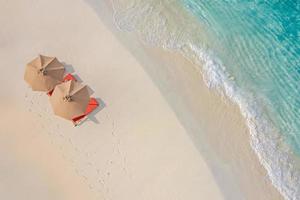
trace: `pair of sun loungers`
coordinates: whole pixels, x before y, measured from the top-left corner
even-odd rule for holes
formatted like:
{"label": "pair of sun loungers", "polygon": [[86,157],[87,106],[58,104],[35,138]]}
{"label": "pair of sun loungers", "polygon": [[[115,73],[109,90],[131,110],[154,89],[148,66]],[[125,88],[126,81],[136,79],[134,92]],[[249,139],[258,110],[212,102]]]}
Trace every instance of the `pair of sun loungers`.
{"label": "pair of sun loungers", "polygon": [[[83,120],[99,106],[99,103],[95,98],[91,97],[89,101],[89,103],[84,114],[79,116],[75,116],[72,119],[73,124],[76,126]],[[74,80],[72,81],[77,81],[75,77],[71,74],[67,74],[64,78],[63,80],[64,82]],[[52,90],[47,93],[48,96],[51,96],[53,92],[53,90]]]}

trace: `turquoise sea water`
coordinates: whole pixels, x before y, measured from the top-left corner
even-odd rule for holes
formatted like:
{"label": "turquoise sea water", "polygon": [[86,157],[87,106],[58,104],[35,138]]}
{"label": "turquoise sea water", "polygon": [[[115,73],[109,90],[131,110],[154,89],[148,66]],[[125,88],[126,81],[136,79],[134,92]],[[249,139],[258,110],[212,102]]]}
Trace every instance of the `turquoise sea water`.
{"label": "turquoise sea water", "polygon": [[226,95],[239,106],[243,115],[247,120],[251,136],[251,144],[262,164],[267,170],[271,181],[286,199],[300,199],[300,103],[300,0],[281,1],[277,0],[169,0],[125,0],[121,1],[113,0],[116,25],[122,30],[135,32],[145,43],[180,52],[194,63],[199,63],[199,68],[205,78],[208,87],[217,89],[222,95]]}
{"label": "turquoise sea water", "polygon": [[218,56],[226,66],[226,70],[234,77],[236,82],[241,89],[252,93],[259,98],[260,103],[265,106],[265,111],[269,113],[269,117],[284,136],[288,143],[293,146],[293,150],[300,155],[300,45],[300,1],[295,0],[283,1],[277,1],[273,0],[265,1],[249,1],[245,0],[233,1],[218,0],[212,1],[184,0],[183,3],[187,9],[194,13],[201,22],[205,28],[209,29],[212,35],[213,41],[209,41],[210,48],[217,53]]}
{"label": "turquoise sea water", "polygon": [[[275,183],[285,196],[289,199],[300,199],[298,186],[300,188],[299,171],[299,165],[291,160],[300,156],[300,1],[296,0],[282,1],[269,0],[261,1],[256,1],[238,0],[234,1],[216,0],[209,1],[189,0],[182,0],[183,5],[197,17],[204,28],[208,30],[211,40],[206,40],[207,45],[218,57],[222,62],[230,76],[234,77],[235,83],[241,91],[248,93],[243,96],[251,95],[249,100],[258,104],[262,117],[267,120],[267,124],[259,124],[261,119],[257,118],[256,124],[261,125],[264,134],[273,134],[268,132],[277,132],[282,137],[275,137],[268,148],[269,153],[275,153],[272,161],[265,165],[279,165],[277,166],[267,166],[272,176],[279,176],[274,178]],[[283,155],[278,146],[284,144],[288,146],[284,151],[290,153]],[[288,166],[288,163],[294,163],[294,167]],[[266,126],[272,127],[272,130],[267,130]],[[271,148],[278,148],[277,151]],[[286,178],[284,173],[288,174]],[[286,164],[279,162],[286,162]]]}

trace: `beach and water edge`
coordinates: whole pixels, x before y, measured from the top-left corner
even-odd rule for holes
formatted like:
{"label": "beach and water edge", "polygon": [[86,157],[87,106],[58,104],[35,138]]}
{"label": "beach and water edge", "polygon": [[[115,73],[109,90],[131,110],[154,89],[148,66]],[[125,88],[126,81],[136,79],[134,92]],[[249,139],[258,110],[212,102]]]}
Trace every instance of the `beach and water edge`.
{"label": "beach and water edge", "polygon": [[[10,68],[7,77],[2,80],[4,85],[18,84],[13,90],[3,89],[1,108],[8,114],[1,129],[1,141],[8,141],[4,147],[7,160],[18,160],[13,162],[7,161],[6,169],[12,169],[18,176],[5,178],[3,183],[11,182],[3,193],[7,198],[12,197],[12,192],[31,182],[28,190],[34,200],[39,195],[32,189],[40,185],[40,198],[48,195],[49,199],[159,199],[283,199],[283,195],[288,199],[297,199],[297,193],[288,193],[274,178],[268,161],[264,162],[264,155],[258,150],[266,150],[260,144],[263,138],[259,138],[255,142],[255,127],[249,128],[249,122],[238,102],[228,98],[228,92],[207,77],[211,76],[217,78],[222,75],[207,70],[211,65],[193,59],[196,55],[180,44],[180,39],[171,40],[161,44],[161,40],[154,41],[157,34],[167,36],[164,31],[159,33],[139,32],[126,22],[135,20],[135,16],[122,21],[123,13],[115,7],[119,2],[88,0],[62,0],[51,3],[41,2],[32,7],[27,5],[3,2],[2,10],[12,21],[0,33],[3,37],[0,50],[3,56],[1,66],[18,66],[17,69]],[[87,82],[101,100],[103,108],[83,124],[75,129],[65,121],[53,117],[45,95],[32,93],[21,79],[23,72],[22,64],[37,53],[55,55],[62,59],[69,69],[75,68],[81,79]],[[43,8],[54,9],[56,4],[69,7],[66,13],[63,8],[56,9],[54,19],[47,15]],[[17,127],[11,127],[13,121],[24,121]],[[182,9],[174,2],[172,7],[176,12]],[[202,59],[210,57],[199,50]],[[24,182],[12,186],[21,177]],[[25,162],[27,167],[23,171],[19,168]],[[14,104],[20,105],[15,109],[7,109]],[[199,31],[192,22],[190,29]],[[28,178],[24,174],[32,174],[35,170],[35,175]],[[38,15],[44,23],[34,20]],[[207,37],[204,32],[196,37]],[[58,27],[60,32],[50,32]],[[45,154],[51,155],[50,159],[45,159]],[[22,28],[28,32],[21,34]],[[0,24],[6,24],[4,18]],[[58,177],[62,177],[63,181],[58,181]],[[160,28],[167,24],[161,23]],[[30,50],[24,51],[31,45]],[[18,14],[20,18],[13,17]]]}
{"label": "beach and water edge", "polygon": [[[178,3],[174,2],[166,10],[170,10],[170,13],[164,13],[160,16],[163,20],[166,16],[168,22],[175,23],[170,25],[163,23],[162,24],[169,27],[164,29],[159,37],[155,31],[157,27],[150,27],[156,22],[154,18],[153,23],[139,25],[134,19],[142,16],[133,16],[137,13],[131,11],[132,17],[120,22],[116,21],[128,13],[121,9],[119,14],[114,5],[120,2],[106,1],[106,3],[115,14],[113,24],[122,32],[113,31],[125,44],[142,64],[150,75],[155,84],[160,88],[162,94],[167,100],[177,115],[176,115],[187,131],[201,154],[205,157],[224,195],[228,199],[238,199],[247,193],[247,199],[281,199],[281,197],[271,183],[265,170],[250,145],[251,139],[246,119],[241,114],[239,106],[224,94],[213,81],[209,80],[211,75],[215,78],[213,72],[208,72],[203,70],[217,70],[208,68],[215,63],[206,63],[196,58],[195,52],[191,52],[183,48],[183,52],[180,42],[185,42],[179,33],[179,37],[171,31],[177,26],[176,22],[182,25],[179,19],[184,16],[193,20],[193,18],[186,13]],[[105,17],[100,9],[105,5],[98,2],[87,0],[101,17],[109,21],[110,17],[108,12]],[[199,32],[198,27],[195,27],[192,22],[186,27]],[[144,26],[150,25],[149,30],[144,30]],[[126,42],[124,35],[125,33],[129,37]],[[137,24],[127,24],[131,20]],[[253,191],[262,191],[257,194]],[[147,11],[147,6],[143,5],[142,5]],[[175,12],[179,18],[174,17]],[[107,22],[108,27],[111,22]],[[189,57],[186,53],[191,53]],[[195,37],[201,37],[200,34]],[[168,20],[173,17],[174,19]]]}
{"label": "beach and water edge", "polygon": [[[118,28],[124,32],[128,32],[135,35],[135,39],[139,38],[141,42],[147,46],[162,48],[167,51],[179,54],[194,64],[194,73],[202,77],[206,86],[219,94],[223,100],[232,102],[238,106],[243,118],[249,132],[249,140],[252,148],[258,157],[260,162],[267,171],[268,176],[272,183],[286,199],[299,199],[299,194],[298,181],[300,176],[299,163],[299,158],[297,155],[297,133],[291,133],[294,129],[294,123],[292,119],[290,126],[285,127],[286,131],[281,129],[284,123],[290,123],[287,121],[275,121],[276,117],[270,117],[272,113],[260,99],[263,98],[267,103],[269,100],[261,96],[253,96],[253,93],[246,91],[244,87],[240,87],[237,83],[238,81],[231,74],[227,72],[227,68],[218,57],[210,48],[210,43],[205,41],[213,42],[215,38],[211,38],[209,30],[206,30],[191,13],[198,11],[197,4],[193,4],[192,1],[152,1],[148,2],[138,1],[111,1],[114,11],[114,22]],[[288,3],[281,5],[282,9],[287,9],[292,6]],[[205,16],[205,11],[204,9],[202,17],[210,23],[209,16]],[[287,65],[293,68],[296,62],[288,62]],[[266,13],[272,14],[269,20],[273,20],[273,13],[265,9]],[[265,40],[270,42],[275,33]],[[281,55],[277,62],[282,62]],[[258,12],[263,9],[257,6]],[[282,73],[286,73],[283,65]],[[292,110],[295,104],[290,104]],[[290,49],[297,48],[297,44]],[[197,122],[202,126],[199,118]],[[279,10],[274,7],[275,13]],[[209,4],[207,7],[212,6],[214,3]],[[281,45],[279,44],[271,44],[268,46],[275,45]],[[184,112],[179,112],[178,117]],[[242,53],[240,59],[244,59]],[[293,55],[290,59],[296,59]],[[293,137],[296,141],[291,142]],[[278,114],[273,111],[274,116]],[[173,106],[175,111],[177,106]],[[262,55],[266,52],[261,51]],[[245,49],[236,49],[242,51]],[[282,33],[281,37],[285,37]],[[172,84],[176,85],[176,81]],[[177,88],[181,88],[177,84]],[[263,44],[256,44],[259,46]]]}

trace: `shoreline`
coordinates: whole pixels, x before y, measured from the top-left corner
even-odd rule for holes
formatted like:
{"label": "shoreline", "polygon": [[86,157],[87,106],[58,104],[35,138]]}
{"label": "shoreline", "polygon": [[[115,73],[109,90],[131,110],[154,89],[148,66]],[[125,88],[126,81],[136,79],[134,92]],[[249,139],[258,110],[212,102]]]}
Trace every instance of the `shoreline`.
{"label": "shoreline", "polygon": [[[249,128],[246,124],[246,121],[237,105],[225,97],[221,97],[216,90],[209,90],[205,84],[201,73],[198,71],[198,67],[191,63],[180,54],[159,48],[155,47],[149,47],[139,42],[135,42],[136,47],[130,48],[136,35],[132,33],[126,33],[127,37],[132,42],[124,41],[127,40],[119,36],[125,32],[119,33],[115,30],[113,32],[131,51],[133,55],[137,55],[141,57],[140,61],[152,78],[177,115],[177,116],[188,132],[192,132],[190,136],[196,144],[195,146],[200,149],[201,153],[205,152],[204,156],[212,169],[216,179],[220,187],[224,187],[222,192],[229,199],[233,198],[232,194],[238,186],[233,184],[232,188],[226,188],[228,183],[223,181],[224,176],[227,172],[232,174],[226,178],[228,182],[232,177],[241,177],[238,181],[242,185],[241,189],[245,192],[250,199],[283,199],[283,197],[271,182],[267,174],[266,170],[260,162],[257,156],[250,145],[250,135]],[[192,92],[201,90],[208,96],[205,103],[207,106],[211,106],[210,101],[214,101],[213,105],[211,109],[216,111],[216,113],[211,113],[210,119],[203,123],[201,128],[206,129],[206,135],[209,133],[214,133],[213,137],[202,135],[197,135],[195,130],[202,131],[197,124],[202,119],[199,115],[199,109],[203,113],[210,113],[210,110],[196,105],[203,99],[200,94],[192,94]],[[233,131],[237,139],[232,138],[232,143],[222,144],[222,141],[215,141],[218,136],[218,130],[224,129],[228,132]],[[229,163],[230,167],[240,172],[228,172],[217,165],[222,165],[225,169]],[[177,75],[172,83],[168,83],[173,73],[178,75],[185,74],[180,79]],[[222,115],[222,120],[217,129],[214,124],[215,120]],[[213,145],[213,149],[207,146],[203,147],[198,147],[205,145],[202,141],[198,143],[201,139]],[[185,69],[190,66],[188,76],[185,71],[178,72],[184,67],[177,64],[185,65]],[[150,63],[155,56],[155,64],[147,67],[145,60]],[[164,65],[167,70],[162,70],[158,67],[153,70],[151,66],[157,66]],[[178,78],[183,81],[186,85],[182,88],[177,81]],[[225,132],[222,133],[223,140],[228,139]],[[187,85],[195,87],[194,90],[190,90]],[[139,47],[143,49],[144,53],[138,52]],[[241,172],[247,168],[249,174]],[[181,95],[188,98],[188,100],[181,99]],[[241,155],[234,155],[240,151],[244,153]],[[219,158],[216,160],[211,160],[211,156]],[[112,29],[116,29],[116,27],[112,27],[106,23],[106,25]],[[243,143],[238,145],[231,147],[234,143]],[[168,66],[174,67],[176,65],[176,71]],[[187,79],[194,77],[192,82]],[[102,15],[102,19],[109,17]],[[112,10],[108,3],[106,1],[107,6]],[[173,88],[173,93],[178,95],[170,94]],[[184,112],[186,116],[180,117]],[[196,123],[192,126],[190,122]],[[108,18],[103,21],[109,21]],[[184,109],[178,109],[179,106]],[[189,118],[187,115],[193,115]],[[242,158],[245,155],[247,159]],[[223,173],[217,172],[223,170]],[[217,105],[218,108],[213,108]],[[180,99],[176,101],[173,99]]]}

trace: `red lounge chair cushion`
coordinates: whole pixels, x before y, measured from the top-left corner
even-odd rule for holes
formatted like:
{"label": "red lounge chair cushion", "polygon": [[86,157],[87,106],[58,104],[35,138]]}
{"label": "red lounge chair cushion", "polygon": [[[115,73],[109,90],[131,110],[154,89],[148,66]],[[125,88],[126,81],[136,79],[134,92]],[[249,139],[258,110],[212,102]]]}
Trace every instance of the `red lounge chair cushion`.
{"label": "red lounge chair cushion", "polygon": [[69,73],[69,74],[66,75],[63,80],[64,82],[67,81],[73,80],[76,81],[76,79],[73,75]]}
{"label": "red lounge chair cushion", "polygon": [[54,89],[50,91],[46,94],[49,96],[51,96],[54,90]]}
{"label": "red lounge chair cushion", "polygon": [[71,120],[74,122],[78,122],[79,121],[95,110],[99,105],[99,104],[95,98],[90,98],[90,100],[85,112],[85,114],[80,116],[75,117]]}

